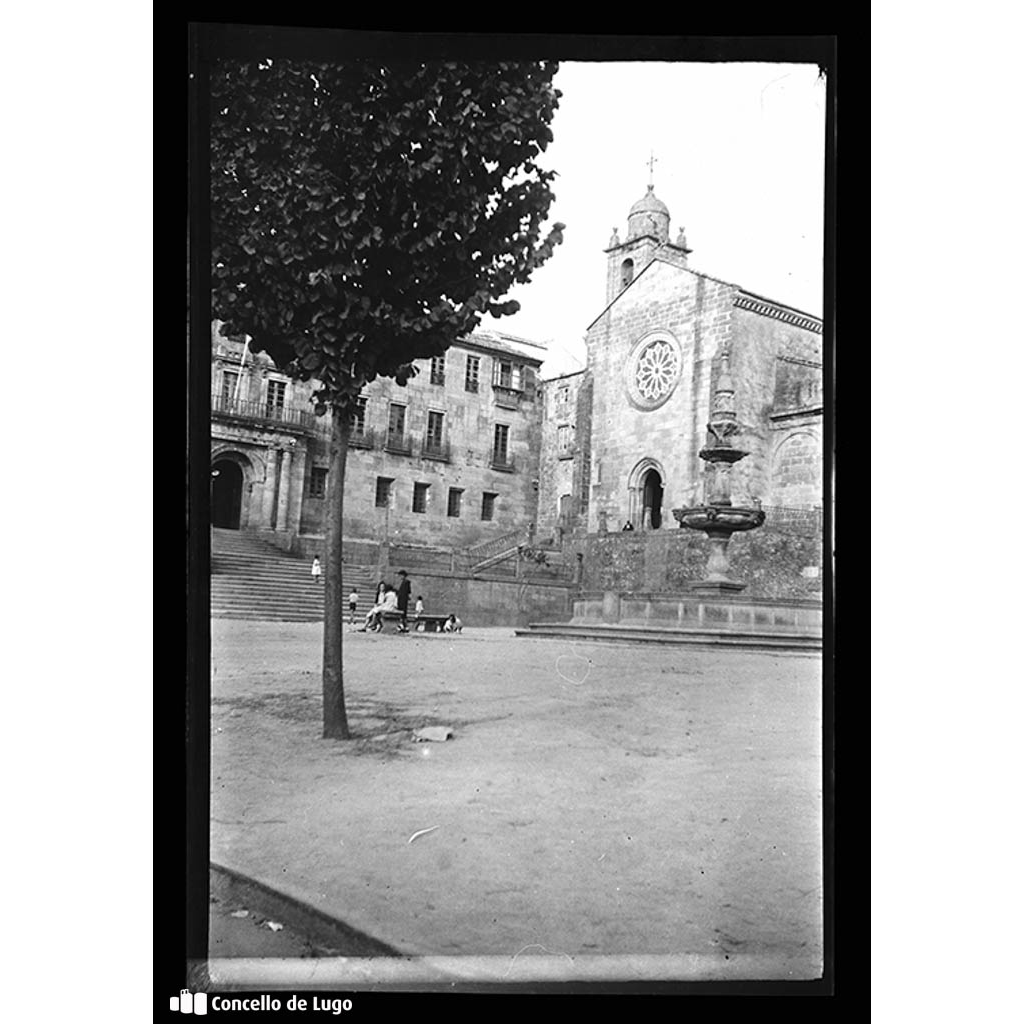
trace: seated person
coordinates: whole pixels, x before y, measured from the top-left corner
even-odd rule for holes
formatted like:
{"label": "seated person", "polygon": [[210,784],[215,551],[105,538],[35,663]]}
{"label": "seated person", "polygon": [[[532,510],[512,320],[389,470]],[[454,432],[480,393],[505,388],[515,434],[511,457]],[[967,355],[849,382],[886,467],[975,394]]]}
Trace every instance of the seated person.
{"label": "seated person", "polygon": [[450,614],[443,624],[443,631],[447,633],[457,632],[461,633],[463,625],[460,619],[459,620],[455,614]]}
{"label": "seated person", "polygon": [[387,611],[398,611],[398,605],[397,592],[389,585],[384,592],[383,600],[372,607],[366,616],[364,626],[358,631],[380,631],[383,627],[383,613]]}

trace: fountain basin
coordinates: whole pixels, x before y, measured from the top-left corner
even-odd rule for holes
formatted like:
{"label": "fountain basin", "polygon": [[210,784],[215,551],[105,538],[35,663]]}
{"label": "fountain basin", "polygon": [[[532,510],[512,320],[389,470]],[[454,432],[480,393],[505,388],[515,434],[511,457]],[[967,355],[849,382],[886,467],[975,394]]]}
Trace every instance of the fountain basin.
{"label": "fountain basin", "polygon": [[673,516],[681,526],[706,532],[729,533],[750,530],[761,526],[765,519],[765,513],[762,509],[730,506],[696,506],[673,510]]}

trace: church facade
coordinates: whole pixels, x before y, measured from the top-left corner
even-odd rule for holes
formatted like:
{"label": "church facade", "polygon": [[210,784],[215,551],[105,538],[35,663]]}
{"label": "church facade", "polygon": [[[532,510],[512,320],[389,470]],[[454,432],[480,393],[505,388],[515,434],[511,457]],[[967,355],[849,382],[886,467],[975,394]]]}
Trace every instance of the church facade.
{"label": "church facade", "polygon": [[670,242],[670,213],[651,188],[631,209],[624,241],[615,230],[606,251],[606,305],[586,331],[587,370],[546,384],[539,520],[543,527],[582,532],[676,528],[671,509],[704,502],[705,465],[699,457],[723,354],[728,353],[740,430],[737,443],[751,454],[733,468],[733,503],[802,509],[821,508],[823,473],[821,320],[688,267],[690,251],[683,232]]}

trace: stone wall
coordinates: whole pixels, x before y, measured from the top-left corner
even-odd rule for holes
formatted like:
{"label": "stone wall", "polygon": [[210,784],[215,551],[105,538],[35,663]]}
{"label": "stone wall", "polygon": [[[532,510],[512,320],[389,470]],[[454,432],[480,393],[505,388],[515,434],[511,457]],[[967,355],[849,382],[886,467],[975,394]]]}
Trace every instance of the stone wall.
{"label": "stone wall", "polygon": [[[679,529],[664,529],[659,531],[578,535],[568,539],[565,548],[567,562],[579,551],[583,554],[582,590],[587,591],[606,591],[644,593],[681,592],[705,577],[708,552],[706,536],[698,531]],[[734,535],[729,545],[730,577],[748,584],[743,594],[750,597],[777,598],[820,598],[822,585],[822,536],[817,532],[762,528]]]}
{"label": "stone wall", "polygon": [[[751,309],[734,309],[731,373],[736,391],[735,399],[740,428],[739,445],[751,453],[732,469],[732,490],[734,503],[747,505],[753,496],[768,504],[812,506],[822,504],[823,480],[823,457],[812,451],[816,442],[820,450],[821,397],[821,334]],[[797,417],[808,440],[799,444],[799,456],[791,448],[781,453],[785,459],[800,458],[799,487],[790,487],[790,469],[779,471],[776,465],[781,449],[796,430]]]}

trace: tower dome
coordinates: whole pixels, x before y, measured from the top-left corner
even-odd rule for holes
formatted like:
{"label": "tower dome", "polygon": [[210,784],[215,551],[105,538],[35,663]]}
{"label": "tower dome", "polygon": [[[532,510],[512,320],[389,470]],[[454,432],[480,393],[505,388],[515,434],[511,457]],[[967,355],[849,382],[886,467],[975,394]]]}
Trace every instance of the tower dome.
{"label": "tower dome", "polygon": [[628,217],[628,240],[647,235],[655,237],[661,243],[669,240],[670,213],[666,205],[655,196],[652,183],[647,188],[647,193],[631,207]]}

